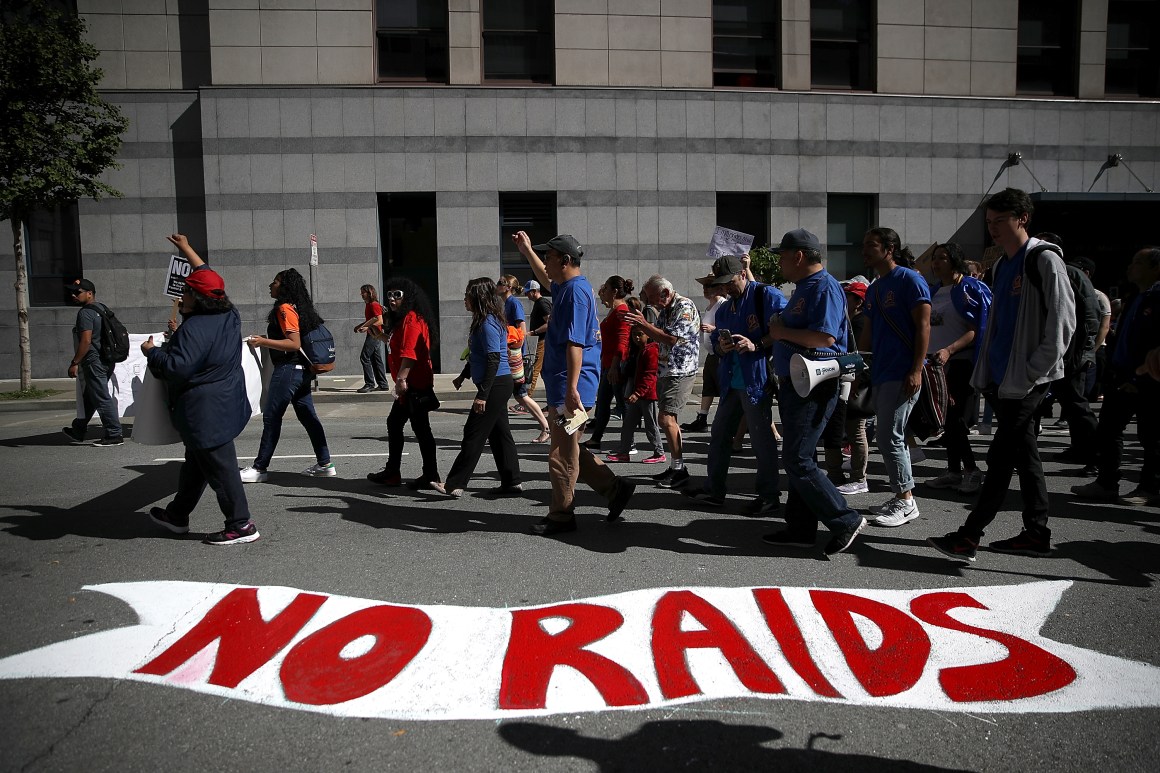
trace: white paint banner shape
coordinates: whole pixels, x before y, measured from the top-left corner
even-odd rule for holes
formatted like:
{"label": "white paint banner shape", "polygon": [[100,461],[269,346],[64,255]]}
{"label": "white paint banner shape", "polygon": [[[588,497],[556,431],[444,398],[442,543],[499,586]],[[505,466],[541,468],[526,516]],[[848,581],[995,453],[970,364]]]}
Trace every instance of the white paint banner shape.
{"label": "white paint banner shape", "polygon": [[713,234],[706,253],[707,257],[713,260],[726,255],[740,256],[750,251],[754,241],[755,236],[719,226],[717,226]]}
{"label": "white paint banner shape", "polygon": [[284,588],[185,582],[114,583],[86,587],[127,601],[139,615],[139,625],[84,636],[0,660],[0,678],[95,677],[135,680],[268,705],[344,716],[401,719],[484,719],[668,706],[717,698],[770,698],[962,712],[1063,712],[1160,705],[1160,668],[1045,639],[1038,632],[1071,583],[1063,581],[950,590],[862,590],[791,588],[659,588],[527,608],[398,605]]}

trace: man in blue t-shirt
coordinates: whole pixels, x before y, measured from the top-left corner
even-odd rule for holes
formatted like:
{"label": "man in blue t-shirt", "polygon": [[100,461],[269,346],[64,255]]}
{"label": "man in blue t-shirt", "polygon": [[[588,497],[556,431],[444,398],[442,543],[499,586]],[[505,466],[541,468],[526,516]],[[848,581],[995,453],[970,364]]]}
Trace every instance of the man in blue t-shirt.
{"label": "man in blue t-shirt", "polygon": [[[616,475],[587,449],[581,447],[582,428],[569,435],[564,424],[577,411],[590,410],[595,402],[599,375],[600,341],[595,294],[580,268],[583,249],[572,235],[558,235],[544,244],[533,246],[527,233],[520,231],[513,235],[513,241],[531,267],[539,282],[550,286],[554,305],[545,336],[545,358],[542,373],[548,400],[551,441],[548,464],[552,495],[547,519],[531,529],[536,535],[549,536],[575,531],[574,496],[578,478],[608,500],[608,521],[620,520],[636,484]],[[536,252],[544,252],[543,261]]]}
{"label": "man in blue t-shirt", "polygon": [[796,352],[813,359],[827,359],[845,353],[848,327],[844,294],[839,282],[822,268],[822,247],[816,236],[804,228],[785,233],[778,248],[783,276],[797,285],[784,311],[770,323],[766,340],[773,342],[774,370],[780,386],[778,393],[783,438],[782,461],[790,487],[785,510],[787,529],[762,536],[765,543],[781,546],[814,546],[818,521],[825,522],[832,534],[825,548],[827,555],[848,549],[867,522],[848,504],[816,462],[816,449],[822,434],[837,404],[840,382],[836,379],[821,381],[805,398],[799,395],[790,380],[790,359]]}
{"label": "man in blue t-shirt", "polygon": [[879,275],[867,292],[864,306],[867,324],[862,333],[858,348],[875,352],[870,370],[876,421],[876,435],[893,495],[884,505],[870,508],[875,526],[898,527],[920,516],[913,492],[914,484],[910,454],[906,438],[906,427],[922,386],[922,372],[929,340],[931,301],[928,283],[918,272],[906,266],[913,265],[913,257],[893,229],[878,227],[867,232],[863,241],[863,256],[866,266]]}
{"label": "man in blue t-shirt", "polygon": [[985,528],[995,519],[1009,489],[1013,472],[1018,468],[1023,505],[1023,531],[1014,538],[990,543],[991,551],[1034,556],[1050,556],[1050,531],[1048,527],[1048,495],[1035,432],[1035,416],[1050,383],[1064,376],[1063,357],[1076,326],[1073,291],[1058,247],[1029,237],[1027,229],[1034,207],[1027,193],[1009,187],[991,197],[986,203],[985,222],[992,240],[1005,254],[994,264],[993,300],[990,317],[979,349],[971,384],[991,403],[998,426],[987,454],[988,469],[978,499],[963,525],[955,532],[927,539],[932,546],[951,557],[973,561]]}
{"label": "man in blue t-shirt", "polygon": [[708,477],[704,488],[682,492],[691,498],[717,507],[724,506],[734,436],[744,415],[757,462],[756,497],[744,510],[748,515],[771,515],[780,508],[778,451],[772,428],[772,390],[767,388],[767,361],[773,342],[767,338],[768,321],[782,312],[786,305],[785,297],[777,288],[753,281],[742,260],[734,256],[723,256],[714,262],[708,286],[726,289],[727,298],[716,311],[716,329],[709,337],[711,351],[719,355],[718,375],[720,402],[711,429],[707,469]]}

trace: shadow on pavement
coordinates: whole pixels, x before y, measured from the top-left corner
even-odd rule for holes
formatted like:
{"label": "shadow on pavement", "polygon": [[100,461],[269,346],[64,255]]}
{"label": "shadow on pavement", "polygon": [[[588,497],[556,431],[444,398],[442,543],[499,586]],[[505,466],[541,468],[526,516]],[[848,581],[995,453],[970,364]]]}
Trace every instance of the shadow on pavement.
{"label": "shadow on pavement", "polygon": [[709,769],[825,772],[870,771],[915,772],[949,770],[903,760],[884,759],[865,754],[832,752],[814,747],[830,741],[841,741],[842,735],[814,734],[805,749],[765,746],[784,737],[782,732],[767,726],[729,724],[713,720],[647,722],[631,734],[615,739],[585,736],[574,730],[530,722],[504,722],[497,730],[498,736],[514,748],[543,757],[573,757],[595,763],[599,771]]}

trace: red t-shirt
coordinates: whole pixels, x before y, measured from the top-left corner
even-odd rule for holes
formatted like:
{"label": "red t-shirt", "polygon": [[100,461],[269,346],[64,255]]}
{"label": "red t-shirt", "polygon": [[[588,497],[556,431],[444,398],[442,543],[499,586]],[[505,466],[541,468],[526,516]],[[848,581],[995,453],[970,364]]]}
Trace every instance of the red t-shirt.
{"label": "red t-shirt", "polygon": [[629,353],[631,325],[625,320],[630,308],[626,303],[613,309],[600,323],[601,343],[601,369],[610,368],[615,358],[619,355],[621,361],[627,359]]}
{"label": "red t-shirt", "polygon": [[408,375],[408,384],[409,388],[427,389],[433,387],[433,367],[430,350],[430,337],[428,325],[416,312],[412,311],[406,315],[401,324],[396,326],[392,331],[389,343],[388,362],[389,371],[393,379],[397,379],[402,359],[407,358],[415,361]]}
{"label": "red t-shirt", "polygon": [[[365,304],[364,315],[366,322],[382,315],[383,313],[383,308],[379,302],[375,301],[372,301]],[[376,326],[368,332],[380,333],[381,331],[381,326]]]}
{"label": "red t-shirt", "polygon": [[657,343],[650,341],[640,353],[637,358],[636,369],[634,380],[634,393],[640,399],[657,400],[657,375],[659,355],[659,347]]}

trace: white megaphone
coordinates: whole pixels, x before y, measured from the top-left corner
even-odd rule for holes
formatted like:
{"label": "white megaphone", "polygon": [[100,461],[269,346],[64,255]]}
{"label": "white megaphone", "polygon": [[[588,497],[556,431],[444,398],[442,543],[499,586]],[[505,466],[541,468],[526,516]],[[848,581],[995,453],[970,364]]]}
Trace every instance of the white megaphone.
{"label": "white megaphone", "polygon": [[809,359],[798,353],[791,355],[790,366],[791,380],[796,392],[804,399],[820,383],[827,380],[841,377],[843,381],[842,389],[848,392],[855,373],[865,367],[862,357],[857,353],[844,354],[832,359],[816,360]]}

